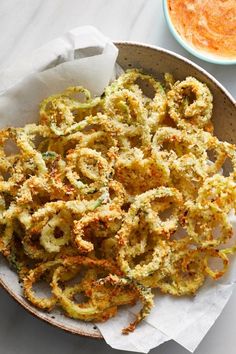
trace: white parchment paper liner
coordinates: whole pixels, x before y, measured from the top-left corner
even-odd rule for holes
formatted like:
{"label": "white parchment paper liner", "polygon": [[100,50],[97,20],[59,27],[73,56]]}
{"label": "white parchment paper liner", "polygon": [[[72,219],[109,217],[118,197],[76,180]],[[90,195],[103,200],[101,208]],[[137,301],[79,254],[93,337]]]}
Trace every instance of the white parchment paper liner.
{"label": "white parchment paper liner", "polygon": [[[17,61],[14,66],[0,73],[0,127],[11,126],[21,126],[30,122],[38,121],[38,105],[43,98],[62,91],[69,86],[78,85],[86,86],[94,95],[100,95],[115,75],[114,69],[118,51],[111,41],[105,37],[93,27],[79,27],[72,30],[35,51],[28,57]],[[236,278],[235,267],[231,264],[232,272],[219,282],[215,283],[208,281],[195,297],[189,297],[175,298],[167,295],[163,296],[158,293],[155,300],[156,305],[151,314],[144,322],[139,325],[135,332],[127,336],[121,335],[121,329],[134,319],[134,315],[137,309],[128,307],[121,309],[116,317],[104,323],[97,325],[108,344],[117,349],[147,353],[151,349],[170,339],[174,340],[189,350],[193,352],[204,337],[222,311],[225,305],[231,296]],[[236,231],[236,219],[232,216],[232,221]]]}

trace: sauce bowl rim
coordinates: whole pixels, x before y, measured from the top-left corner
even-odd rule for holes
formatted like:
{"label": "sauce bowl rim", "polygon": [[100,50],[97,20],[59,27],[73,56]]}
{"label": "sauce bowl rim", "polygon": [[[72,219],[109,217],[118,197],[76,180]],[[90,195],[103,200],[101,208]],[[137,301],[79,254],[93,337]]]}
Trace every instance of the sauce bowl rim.
{"label": "sauce bowl rim", "polygon": [[185,40],[180,35],[176,29],[171,19],[168,8],[168,0],[162,0],[164,16],[168,26],[171,33],[180,45],[191,54],[200,59],[210,63],[221,65],[235,65],[236,63],[236,58],[230,59],[218,58],[199,50],[196,48],[192,46]]}

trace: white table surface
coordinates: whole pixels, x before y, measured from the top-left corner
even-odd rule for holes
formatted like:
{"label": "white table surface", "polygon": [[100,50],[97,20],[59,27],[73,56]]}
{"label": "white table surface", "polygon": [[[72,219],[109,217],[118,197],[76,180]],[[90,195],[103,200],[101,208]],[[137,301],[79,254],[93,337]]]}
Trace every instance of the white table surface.
{"label": "white table surface", "polygon": [[[225,67],[206,63],[193,57],[178,45],[169,32],[164,20],[161,4],[161,0],[13,0],[0,0],[0,70],[14,64],[17,57],[29,53],[37,47],[74,27],[82,25],[94,25],[106,35],[115,40],[132,40],[157,45],[172,50],[189,58],[206,69],[212,74],[236,97],[236,66]],[[4,290],[0,289],[0,354],[75,354],[79,353],[88,354],[95,352],[99,354],[113,353],[120,352],[110,348],[104,341],[77,336],[66,333],[34,318],[12,300]],[[236,290],[222,314],[197,349],[195,354],[235,354]],[[171,341],[151,351],[151,354],[187,354],[188,352],[176,343]]]}

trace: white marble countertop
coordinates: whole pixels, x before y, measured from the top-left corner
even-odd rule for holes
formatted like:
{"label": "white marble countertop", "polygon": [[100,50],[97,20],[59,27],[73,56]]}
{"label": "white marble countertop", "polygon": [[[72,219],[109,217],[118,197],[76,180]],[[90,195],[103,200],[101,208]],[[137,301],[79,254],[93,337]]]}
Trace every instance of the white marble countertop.
{"label": "white marble countertop", "polygon": [[[236,97],[236,66],[225,67],[206,63],[195,58],[189,54],[173,39],[164,21],[162,9],[161,0],[52,0],[1,0],[0,5],[0,70],[14,64],[16,57],[29,53],[37,47],[74,27],[82,25],[94,25],[106,35],[115,40],[133,40],[161,46],[174,51],[192,60],[206,69],[212,74]],[[6,294],[4,290],[0,289],[0,354],[60,354],[64,353],[73,354],[78,353],[89,354],[93,352],[100,354],[119,352],[110,348],[104,341],[86,338],[69,334],[46,324],[28,314]],[[222,354],[223,350],[227,354],[235,354],[236,292],[236,290],[225,309],[198,348],[195,354]],[[185,354],[189,353],[175,342],[169,342],[157,348],[152,350],[151,353]]]}

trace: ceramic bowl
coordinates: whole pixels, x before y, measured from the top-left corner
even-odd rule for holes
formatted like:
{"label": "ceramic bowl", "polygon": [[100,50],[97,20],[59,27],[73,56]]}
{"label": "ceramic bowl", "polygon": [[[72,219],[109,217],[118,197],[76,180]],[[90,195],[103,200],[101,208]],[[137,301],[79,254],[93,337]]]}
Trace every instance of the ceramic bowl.
{"label": "ceramic bowl", "polygon": [[[232,143],[236,143],[236,104],[233,98],[219,82],[204,70],[190,61],[172,52],[156,47],[137,43],[121,42],[116,44],[119,49],[118,63],[125,69],[132,68],[141,68],[146,72],[151,74],[158,78],[162,77],[163,73],[168,72],[172,73],[176,79],[183,79],[187,76],[191,75],[208,85],[214,97],[214,104],[213,119],[215,127],[215,133],[219,138]],[[29,312],[39,318],[55,326],[72,333],[87,336],[101,338],[101,335],[97,328],[92,324],[71,319],[63,315],[60,311],[56,310],[51,313],[44,312],[37,309],[28,302],[22,295],[22,289],[17,276],[8,266],[4,258],[0,255],[0,283],[5,290],[19,303]]]}
{"label": "ceramic bowl", "polygon": [[215,56],[199,50],[195,47],[191,46],[178,32],[172,22],[171,16],[170,16],[168,8],[168,0],[163,0],[163,9],[165,18],[170,31],[174,37],[178,42],[181,46],[193,55],[200,59],[214,64],[227,65],[231,65],[236,64],[236,59],[234,58],[230,59],[227,59]]}

